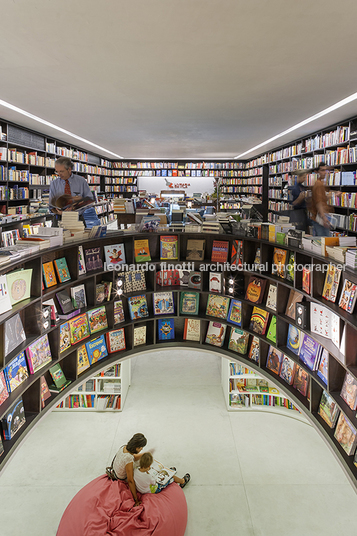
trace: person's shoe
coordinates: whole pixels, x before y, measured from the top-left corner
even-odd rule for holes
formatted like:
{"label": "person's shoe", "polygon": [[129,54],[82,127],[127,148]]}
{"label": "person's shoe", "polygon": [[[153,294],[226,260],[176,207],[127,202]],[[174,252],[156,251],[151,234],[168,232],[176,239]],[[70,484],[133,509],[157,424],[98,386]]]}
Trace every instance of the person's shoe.
{"label": "person's shoe", "polygon": [[186,473],[183,478],[184,478],[185,482],[182,484],[179,485],[181,486],[179,487],[184,488],[186,485],[190,480],[190,474]]}
{"label": "person's shoe", "polygon": [[170,470],[175,471],[177,470],[176,467],[170,467]]}

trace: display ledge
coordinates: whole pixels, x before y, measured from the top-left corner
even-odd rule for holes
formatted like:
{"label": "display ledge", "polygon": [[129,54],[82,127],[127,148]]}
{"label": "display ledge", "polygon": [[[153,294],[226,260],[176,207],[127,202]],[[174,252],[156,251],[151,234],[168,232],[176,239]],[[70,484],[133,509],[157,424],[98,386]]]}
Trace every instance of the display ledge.
{"label": "display ledge", "polygon": [[29,306],[41,301],[41,297],[32,297],[27,299],[26,299],[12,306],[12,309],[0,315],[0,324],[1,324],[10,318],[23,309],[27,308]]}
{"label": "display ledge", "polygon": [[341,410],[351,422],[354,426],[355,427],[357,427],[357,419],[356,410],[352,410],[341,396],[339,391],[330,391],[329,395],[334,399]]}

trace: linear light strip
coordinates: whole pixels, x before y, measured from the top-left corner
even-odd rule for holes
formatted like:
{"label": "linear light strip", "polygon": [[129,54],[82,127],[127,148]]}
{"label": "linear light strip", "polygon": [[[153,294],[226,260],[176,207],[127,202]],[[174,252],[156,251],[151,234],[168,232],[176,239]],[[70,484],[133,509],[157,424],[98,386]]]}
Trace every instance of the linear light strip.
{"label": "linear light strip", "polygon": [[323,116],[357,99],[357,92],[348,97],[310,117],[293,126],[288,129],[257,145],[249,150],[242,153],[233,158],[237,159],[241,158],[247,154],[268,144],[269,143],[274,141],[285,135],[290,133],[307,124],[318,119]]}
{"label": "linear light strip", "polygon": [[50,127],[56,130],[72,137],[79,141],[84,142],[115,157],[119,158],[123,158],[123,157],[96,144],[69,131],[62,128],[56,125],[38,117],[38,116],[32,114],[0,99],[0,105],[12,110],[23,115],[32,119],[40,123]]}

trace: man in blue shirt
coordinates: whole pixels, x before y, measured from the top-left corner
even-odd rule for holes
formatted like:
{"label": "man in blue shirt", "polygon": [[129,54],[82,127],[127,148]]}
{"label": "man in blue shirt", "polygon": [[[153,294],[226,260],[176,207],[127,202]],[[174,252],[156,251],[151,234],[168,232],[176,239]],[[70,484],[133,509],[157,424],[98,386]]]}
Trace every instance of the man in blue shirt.
{"label": "man in blue shirt", "polygon": [[[83,197],[81,198],[89,197],[93,200],[93,196],[86,180],[82,177],[72,173],[73,168],[73,164],[69,157],[60,157],[56,160],[55,169],[59,178],[52,181],[50,185],[49,196],[49,201],[50,205],[53,205],[53,201],[58,197],[67,194],[73,197]],[[60,209],[52,208],[52,212],[59,214],[63,213]],[[78,212],[84,213],[85,207]]]}

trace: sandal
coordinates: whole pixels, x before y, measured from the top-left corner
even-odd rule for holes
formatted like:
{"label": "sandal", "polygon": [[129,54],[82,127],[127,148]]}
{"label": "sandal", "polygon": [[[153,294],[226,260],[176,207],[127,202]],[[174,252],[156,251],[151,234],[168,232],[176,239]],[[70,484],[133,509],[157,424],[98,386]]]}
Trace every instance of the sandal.
{"label": "sandal", "polygon": [[191,477],[190,478],[190,474],[186,473],[183,478],[186,481],[182,484],[180,484],[180,487],[183,488],[185,487],[188,482],[189,482]]}
{"label": "sandal", "polygon": [[170,470],[175,471],[177,470],[176,467],[170,467]]}

